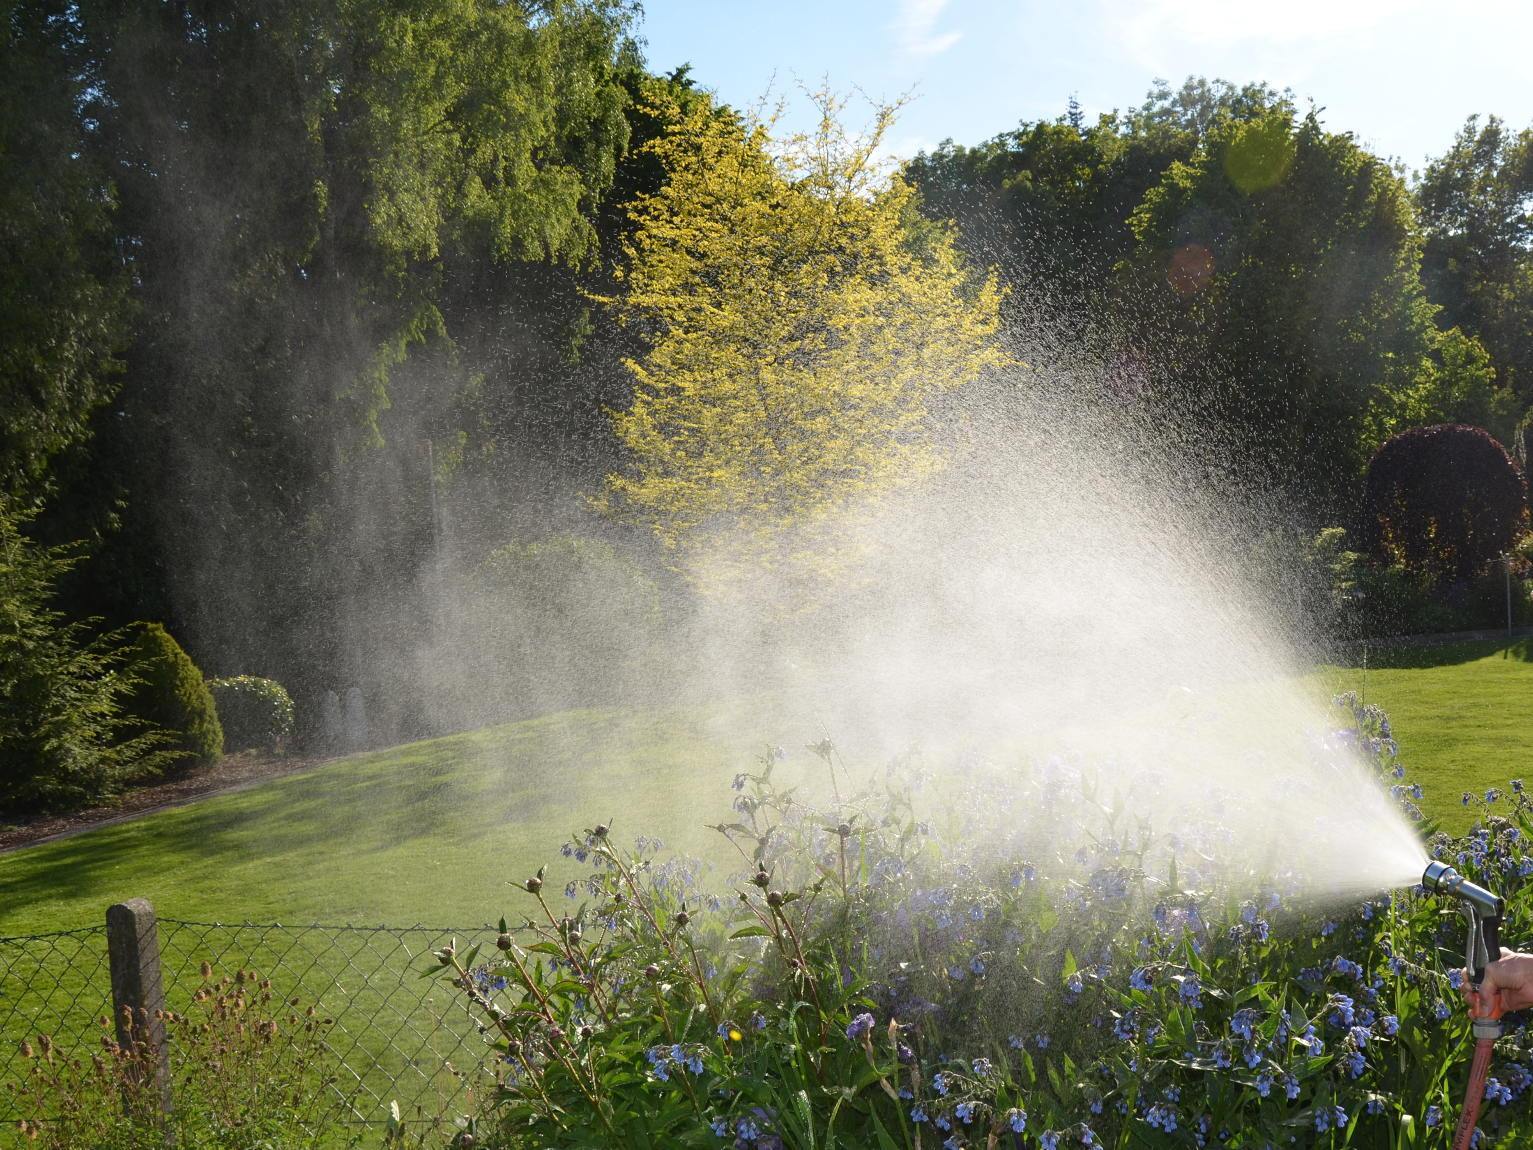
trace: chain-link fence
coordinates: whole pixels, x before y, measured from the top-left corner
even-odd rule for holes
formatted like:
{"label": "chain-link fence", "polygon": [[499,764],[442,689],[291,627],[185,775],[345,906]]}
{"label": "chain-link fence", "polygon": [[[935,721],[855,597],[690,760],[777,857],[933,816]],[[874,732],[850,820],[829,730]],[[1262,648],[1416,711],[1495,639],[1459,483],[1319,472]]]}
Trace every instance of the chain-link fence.
{"label": "chain-link fence", "polygon": [[[462,995],[441,977],[421,978],[433,963],[431,952],[454,938],[461,949],[494,939],[493,928],[381,927],[214,923],[161,918],[157,922],[158,963],[166,1010],[185,1012],[206,978],[204,963],[219,974],[249,970],[270,981],[276,994],[314,1008],[327,1021],[325,1043],[336,1079],[327,1085],[350,1123],[385,1124],[393,1101],[407,1120],[438,1123],[466,1110],[488,1049]],[[107,926],[0,939],[0,1144],[19,1121],[16,1086],[29,1069],[22,1043],[45,1036],[63,1056],[100,1044],[103,1034],[111,1035],[114,1015],[113,978]]]}

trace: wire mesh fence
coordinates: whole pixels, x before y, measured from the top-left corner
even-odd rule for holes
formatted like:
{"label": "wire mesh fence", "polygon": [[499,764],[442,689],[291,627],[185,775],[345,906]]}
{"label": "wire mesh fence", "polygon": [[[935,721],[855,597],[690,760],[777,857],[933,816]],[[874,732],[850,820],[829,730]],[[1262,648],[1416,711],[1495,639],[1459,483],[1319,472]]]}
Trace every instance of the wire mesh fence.
{"label": "wire mesh fence", "polygon": [[[431,952],[454,938],[461,949],[494,938],[494,928],[305,926],[158,919],[159,962],[166,1010],[185,1011],[206,979],[205,964],[219,974],[247,969],[270,981],[277,994],[315,1008],[327,1021],[325,1042],[336,1079],[324,1086],[348,1122],[371,1125],[387,1123],[391,1102],[406,1120],[439,1125],[467,1109],[489,1050],[463,996],[442,978],[421,978],[433,962]],[[0,939],[0,1145],[20,1119],[16,1087],[29,1069],[21,1044],[44,1035],[63,1056],[100,1045],[104,1033],[110,1037],[114,1006],[107,930],[105,926]]]}

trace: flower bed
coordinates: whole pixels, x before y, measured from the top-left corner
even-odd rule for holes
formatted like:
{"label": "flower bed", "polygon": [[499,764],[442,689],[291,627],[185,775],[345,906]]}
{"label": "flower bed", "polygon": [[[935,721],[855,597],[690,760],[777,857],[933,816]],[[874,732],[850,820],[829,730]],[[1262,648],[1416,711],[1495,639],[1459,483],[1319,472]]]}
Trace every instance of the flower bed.
{"label": "flower bed", "polygon": [[[1083,1146],[1446,1146],[1466,1074],[1466,1019],[1457,990],[1462,922],[1442,901],[1408,889],[1342,905],[1306,892],[1289,872],[1253,870],[1208,811],[1170,835],[1147,825],[1124,799],[1062,763],[1005,785],[983,764],[933,777],[914,760],[893,764],[853,797],[821,811],[775,786],[771,753],[736,780],[738,821],[715,828],[738,848],[742,870],[713,897],[699,863],[663,858],[658,842],[621,849],[610,826],[594,826],[565,844],[564,853],[593,869],[562,892],[544,889],[545,871],[524,881],[532,913],[519,927],[502,923],[497,952],[436,955],[482,1017],[500,1055],[498,1083],[463,1133],[465,1145],[544,1146],[912,1147]],[[1522,937],[1530,805],[1517,783],[1482,798],[1484,825],[1460,841],[1431,836],[1431,852],[1508,897],[1507,939]],[[1514,1145],[1533,1131],[1526,1104],[1533,1054],[1517,1032],[1499,1047],[1482,1127],[1490,1139]],[[1356,739],[1401,803],[1415,812],[1383,715],[1346,697]],[[832,746],[814,746],[838,784],[845,782]]]}

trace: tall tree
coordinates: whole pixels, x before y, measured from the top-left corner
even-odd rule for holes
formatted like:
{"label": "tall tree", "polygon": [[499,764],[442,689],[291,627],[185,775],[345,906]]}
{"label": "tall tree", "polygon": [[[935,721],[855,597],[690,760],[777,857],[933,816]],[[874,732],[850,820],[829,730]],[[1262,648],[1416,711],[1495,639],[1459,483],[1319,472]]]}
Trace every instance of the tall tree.
{"label": "tall tree", "polygon": [[93,79],[71,3],[32,0],[8,6],[0,41],[0,495],[31,499],[47,494],[51,469],[60,454],[88,439],[91,415],[110,397],[116,385],[116,353],[124,335],[124,278],[111,241],[113,191],[102,170],[85,152],[80,108]]}
{"label": "tall tree", "polygon": [[1220,429],[1250,483],[1294,496],[1316,517],[1344,515],[1372,449],[1398,427],[1455,406],[1489,405],[1483,360],[1460,334],[1440,332],[1419,280],[1420,239],[1410,199],[1401,178],[1348,135],[1326,132],[1314,111],[1296,122],[1286,107],[1276,107],[1246,121],[1224,120],[1210,131],[1191,160],[1173,164],[1133,215],[1136,252],[1122,265],[1128,286],[1153,304],[1138,339],[1170,346],[1174,354],[1158,359],[1167,399],[1194,407],[1203,422]]}
{"label": "tall tree", "polygon": [[[420,626],[420,603],[397,591],[416,582],[433,534],[431,458],[451,460],[459,438],[447,422],[465,390],[483,385],[486,374],[462,358],[453,338],[467,296],[448,282],[475,265],[527,266],[589,259],[596,238],[591,216],[623,150],[627,6],[606,0],[557,0],[535,5],[459,0],[423,5],[371,0],[197,0],[149,6],[85,0],[78,8],[85,49],[100,75],[90,92],[91,152],[112,163],[121,191],[118,243],[129,261],[142,318],[126,355],[126,386],[102,451],[129,506],[112,557],[140,576],[119,607],[136,613],[151,602],[209,668],[329,682],[387,661],[362,652],[385,600],[399,630]],[[515,296],[503,288],[480,305],[491,311]]]}
{"label": "tall tree", "polygon": [[1415,190],[1426,235],[1423,275],[1431,298],[1443,307],[1446,321],[1478,336],[1489,353],[1500,385],[1514,392],[1522,409],[1533,405],[1533,127],[1515,133],[1494,115],[1483,122],[1470,116],[1449,150],[1426,167]]}
{"label": "tall tree", "polygon": [[771,554],[792,529],[814,525],[855,498],[899,482],[934,462],[922,427],[931,398],[1003,362],[996,341],[999,295],[994,279],[974,275],[959,256],[947,229],[919,219],[913,187],[897,174],[885,180],[874,159],[892,113],[884,109],[872,134],[848,140],[838,122],[836,101],[822,94],[820,129],[774,148],[768,124],[695,105],[665,115],[674,126],[650,145],[668,176],[662,190],[639,200],[615,309],[646,345],[630,362],[634,386],[632,403],[613,418],[628,464],[608,480],[613,505],[649,525],[669,547],[686,549],[719,528],[741,528],[740,547],[755,539]]}

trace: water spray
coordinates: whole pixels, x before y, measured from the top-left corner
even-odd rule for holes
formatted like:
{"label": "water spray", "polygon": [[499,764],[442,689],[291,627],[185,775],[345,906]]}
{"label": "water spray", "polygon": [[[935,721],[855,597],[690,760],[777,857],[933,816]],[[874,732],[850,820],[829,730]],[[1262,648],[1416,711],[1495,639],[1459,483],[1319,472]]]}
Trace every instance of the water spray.
{"label": "water spray", "polygon": [[1504,1008],[1499,990],[1493,990],[1487,995],[1480,990],[1489,963],[1500,957],[1499,931],[1504,911],[1504,901],[1498,895],[1469,881],[1449,865],[1435,860],[1427,865],[1421,882],[1427,890],[1455,897],[1469,924],[1465,952],[1465,967],[1468,979],[1467,993],[1475,1047],[1465,1099],[1452,1144],[1454,1150],[1469,1150],[1483,1099],[1494,1044],[1504,1033]]}

